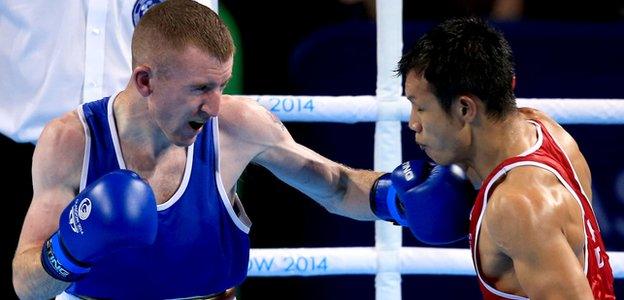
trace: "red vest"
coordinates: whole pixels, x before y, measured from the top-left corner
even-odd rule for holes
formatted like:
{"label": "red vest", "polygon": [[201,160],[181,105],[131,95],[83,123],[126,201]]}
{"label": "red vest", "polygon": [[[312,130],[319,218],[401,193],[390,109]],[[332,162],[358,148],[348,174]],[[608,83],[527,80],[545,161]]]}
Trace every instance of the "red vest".
{"label": "red vest", "polygon": [[574,197],[581,208],[584,223],[585,235],[585,257],[584,270],[595,299],[615,299],[613,284],[614,280],[612,271],[597,221],[588,198],[584,192],[568,158],[542,124],[537,120],[531,122],[537,126],[538,140],[536,144],[524,153],[518,156],[509,158],[500,163],[487,177],[483,183],[471,212],[470,219],[470,246],[474,264],[482,293],[485,299],[525,299],[527,298],[505,293],[497,290],[486,282],[481,273],[478,246],[480,227],[487,205],[488,196],[493,192],[492,186],[499,178],[515,167],[528,165],[538,167],[552,172]]}

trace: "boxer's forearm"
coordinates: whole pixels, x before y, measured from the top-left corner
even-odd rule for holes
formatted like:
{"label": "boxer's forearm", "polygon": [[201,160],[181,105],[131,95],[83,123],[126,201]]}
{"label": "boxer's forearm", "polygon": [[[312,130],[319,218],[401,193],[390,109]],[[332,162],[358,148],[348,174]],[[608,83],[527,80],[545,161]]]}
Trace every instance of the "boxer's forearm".
{"label": "boxer's forearm", "polygon": [[55,279],[46,273],[41,264],[41,247],[35,247],[27,250],[16,255],[13,260],[13,285],[16,293],[20,299],[50,299],[61,293],[68,287],[70,283],[65,282]]}
{"label": "boxer's forearm", "polygon": [[358,170],[349,168],[341,165],[339,168],[339,178],[337,182],[337,192],[332,199],[331,212],[359,220],[375,220],[379,219],[373,213],[370,207],[370,192],[374,182],[383,173],[366,170]]}

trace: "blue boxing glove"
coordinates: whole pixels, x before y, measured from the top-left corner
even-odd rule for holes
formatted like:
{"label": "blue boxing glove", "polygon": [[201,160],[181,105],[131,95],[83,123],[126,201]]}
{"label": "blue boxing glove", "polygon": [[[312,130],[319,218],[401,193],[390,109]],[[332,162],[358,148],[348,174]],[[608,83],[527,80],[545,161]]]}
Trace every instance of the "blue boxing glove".
{"label": "blue boxing glove", "polygon": [[88,273],[92,264],[100,257],[112,251],[123,248],[144,246],[152,244],[156,240],[157,226],[157,214],[156,201],[152,190],[149,185],[134,172],[126,170],[118,170],[107,174],[91,184],[75,197],[60,215],[59,228],[43,245],[41,260],[44,268],[48,274],[57,279],[68,282],[76,281]]}
{"label": "blue boxing glove", "polygon": [[[392,222],[396,225],[408,226],[408,222],[406,219],[405,210],[402,203],[397,195],[397,191],[393,185],[391,177],[393,173],[384,173],[381,177],[377,178],[373,184],[370,194],[370,202],[371,209],[376,216],[381,219]],[[404,163],[395,169],[394,173],[399,172],[404,172],[406,181],[407,179],[414,185],[420,184],[426,180],[431,169],[431,165],[425,161],[412,161]]]}
{"label": "blue boxing glove", "polygon": [[467,236],[469,225],[469,214],[476,195],[476,191],[459,166],[437,166],[424,167],[422,162],[405,162],[391,174],[392,185],[395,189],[404,210],[405,220],[413,235],[419,240],[428,244],[444,244],[461,240]]}

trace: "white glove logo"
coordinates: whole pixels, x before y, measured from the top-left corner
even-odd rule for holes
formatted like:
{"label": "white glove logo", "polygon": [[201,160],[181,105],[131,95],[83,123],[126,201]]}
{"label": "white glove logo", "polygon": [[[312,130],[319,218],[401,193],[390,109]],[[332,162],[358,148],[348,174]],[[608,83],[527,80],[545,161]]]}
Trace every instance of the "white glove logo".
{"label": "white glove logo", "polygon": [[89,217],[91,210],[91,202],[89,198],[84,198],[80,203],[78,211],[78,216],[81,220],[85,220]]}
{"label": "white glove logo", "polygon": [[76,202],[79,201],[76,199],[69,213],[69,223],[72,230],[76,233],[83,234],[83,229],[81,224],[81,220],[85,220],[89,217],[91,210],[92,205],[90,198],[83,198],[77,206]]}
{"label": "white glove logo", "polygon": [[409,181],[414,179],[414,177],[415,177],[410,165],[409,162],[406,162],[401,165],[404,176],[406,181]]}

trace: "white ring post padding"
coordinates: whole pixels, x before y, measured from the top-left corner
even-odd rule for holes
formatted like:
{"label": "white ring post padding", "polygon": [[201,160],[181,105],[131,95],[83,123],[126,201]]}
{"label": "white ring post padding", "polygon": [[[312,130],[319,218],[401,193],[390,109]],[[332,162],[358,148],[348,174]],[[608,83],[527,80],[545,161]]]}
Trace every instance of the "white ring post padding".
{"label": "white ring post padding", "polygon": [[[320,248],[251,249],[248,271],[248,276],[261,277],[298,276],[354,275],[361,274],[371,275],[379,273],[378,258],[380,254],[374,247],[343,247],[331,248]],[[469,249],[418,247],[403,247],[398,252],[400,264],[398,270],[403,274],[463,275],[475,275]],[[609,251],[608,253],[615,278],[624,278],[624,252]]]}
{"label": "white ring post padding", "polygon": [[[401,125],[400,120],[390,118],[385,121],[384,116],[394,114],[393,106],[400,101],[402,91],[401,78],[394,75],[395,63],[400,59],[402,52],[402,0],[385,0],[376,2],[377,78],[376,89],[377,105],[377,116],[383,117],[376,120],[374,144],[374,169],[378,171],[387,172],[391,171],[402,162],[401,131]],[[376,221],[375,226],[375,248],[378,253],[377,260],[378,269],[375,279],[375,300],[398,300],[402,299],[399,252],[402,245],[402,228],[383,221]]]}
{"label": "white ring post padding", "polygon": [[[374,96],[283,96],[267,95],[265,96],[249,96],[274,113],[283,121],[352,123],[399,120],[405,122],[409,120],[410,108],[409,102],[403,97],[398,101],[388,101],[381,104],[376,101]],[[539,109],[548,114],[561,124],[624,124],[624,99],[530,99],[520,98],[516,100],[519,107],[531,107]]]}

